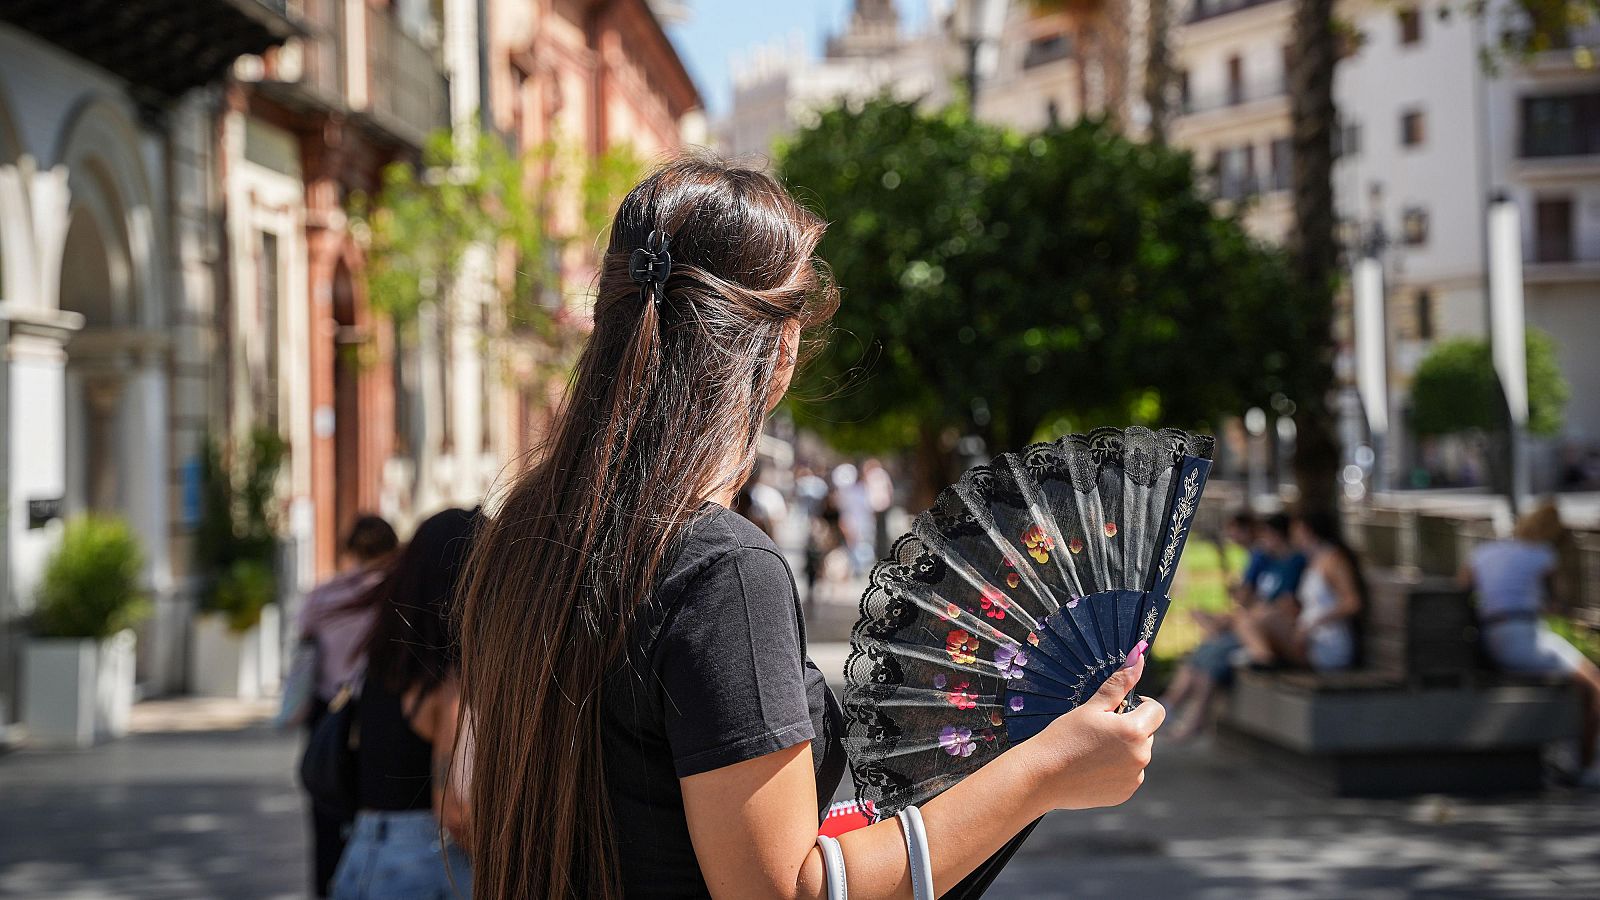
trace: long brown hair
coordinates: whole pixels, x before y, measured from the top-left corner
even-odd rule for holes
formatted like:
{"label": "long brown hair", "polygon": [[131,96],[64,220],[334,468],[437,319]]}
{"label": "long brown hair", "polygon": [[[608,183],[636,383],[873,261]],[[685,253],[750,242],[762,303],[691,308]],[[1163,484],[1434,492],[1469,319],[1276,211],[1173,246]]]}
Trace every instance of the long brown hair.
{"label": "long brown hair", "polygon": [[[814,252],[825,226],[766,174],[695,154],[666,163],[631,191],[619,207],[601,267],[593,328],[546,446],[513,481],[475,546],[462,615],[463,700],[471,721],[471,829],[476,897],[615,897],[620,893],[601,754],[599,703],[603,679],[625,660],[636,609],[648,598],[667,550],[707,497],[742,482],[754,461],[756,444],[782,363],[786,325],[812,326],[826,321],[838,299]],[[630,279],[629,259],[654,230],[668,236],[672,272],[659,298]]]}

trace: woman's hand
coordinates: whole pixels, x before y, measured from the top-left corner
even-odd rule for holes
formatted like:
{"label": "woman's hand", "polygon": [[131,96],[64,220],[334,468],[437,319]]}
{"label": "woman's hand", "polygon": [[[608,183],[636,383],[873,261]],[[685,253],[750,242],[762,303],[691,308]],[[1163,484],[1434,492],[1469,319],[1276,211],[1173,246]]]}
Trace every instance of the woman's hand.
{"label": "woman's hand", "polygon": [[1144,698],[1138,708],[1126,713],[1116,712],[1142,675],[1145,659],[1141,648],[1135,666],[1119,670],[1082,706],[1058,718],[1034,739],[1016,748],[1027,752],[1038,773],[1038,784],[1053,809],[1081,809],[1119,805],[1129,799],[1144,781],[1144,771],[1151,759],[1154,733],[1165,719],[1165,709],[1153,699]]}

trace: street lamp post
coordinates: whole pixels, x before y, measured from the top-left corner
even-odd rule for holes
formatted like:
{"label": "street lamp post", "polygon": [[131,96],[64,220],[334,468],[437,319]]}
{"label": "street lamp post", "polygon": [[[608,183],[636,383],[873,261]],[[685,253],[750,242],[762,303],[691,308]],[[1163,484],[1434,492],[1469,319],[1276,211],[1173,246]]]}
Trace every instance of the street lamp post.
{"label": "street lamp post", "polygon": [[995,39],[996,23],[995,7],[1003,16],[1005,3],[992,0],[957,0],[953,13],[955,35],[965,50],[965,82],[969,111],[975,115],[980,81],[980,56],[984,43]]}
{"label": "street lamp post", "polygon": [[1388,242],[1381,223],[1374,221],[1362,242],[1361,255],[1353,265],[1354,334],[1357,387],[1370,431],[1373,455],[1372,479],[1374,492],[1388,488],[1385,461],[1385,444],[1389,427],[1387,334],[1384,295],[1384,275],[1381,257]]}
{"label": "street lamp post", "polygon": [[1530,491],[1526,430],[1528,419],[1528,397],[1521,224],[1519,210],[1515,202],[1502,194],[1491,198],[1487,214],[1487,229],[1489,273],[1489,339],[1494,370],[1500,382],[1506,406],[1507,443],[1510,471],[1508,500],[1512,514],[1516,514]]}

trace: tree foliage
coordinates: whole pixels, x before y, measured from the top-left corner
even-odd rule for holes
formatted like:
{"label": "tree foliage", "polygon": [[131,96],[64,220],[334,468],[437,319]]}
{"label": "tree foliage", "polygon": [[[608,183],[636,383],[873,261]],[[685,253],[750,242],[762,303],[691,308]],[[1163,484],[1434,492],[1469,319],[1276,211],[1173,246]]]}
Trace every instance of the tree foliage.
{"label": "tree foliage", "polygon": [[1027,137],[971,120],[957,109],[928,115],[909,103],[883,99],[827,112],[780,151],[782,175],[831,225],[820,250],[844,292],[835,335],[801,378],[795,416],[845,448],[881,452],[923,446],[940,433],[978,434],[995,451],[1014,449],[1044,431],[1120,421],[1193,427],[1288,389],[1299,330],[1284,296],[1288,277],[1280,256],[1249,238],[1236,220],[1217,216],[1195,181],[1192,158],[1169,148],[1132,142],[1094,121]]}
{"label": "tree foliage", "polygon": [[486,273],[498,307],[497,321],[555,349],[565,345],[546,298],[561,291],[560,262],[570,243],[595,241],[605,229],[618,198],[638,179],[643,165],[629,146],[619,144],[596,156],[554,139],[515,154],[500,137],[479,133],[462,139],[443,129],[429,137],[419,165],[400,161],[385,168],[382,187],[376,197],[355,197],[351,209],[367,245],[366,279],[370,305],[405,330],[413,326],[424,307],[433,307],[448,328],[450,304],[441,302],[462,280],[471,247],[490,248],[497,256],[497,272]]}
{"label": "tree foliage", "polygon": [[[1474,431],[1491,432],[1501,428],[1503,403],[1488,343],[1479,339],[1464,338],[1441,342],[1425,357],[1415,373],[1412,389],[1413,426],[1420,435],[1440,435]],[[1530,328],[1526,335],[1529,415],[1528,433],[1541,436],[1554,436],[1562,430],[1564,408],[1570,391],[1557,362],[1554,340],[1547,334]]]}

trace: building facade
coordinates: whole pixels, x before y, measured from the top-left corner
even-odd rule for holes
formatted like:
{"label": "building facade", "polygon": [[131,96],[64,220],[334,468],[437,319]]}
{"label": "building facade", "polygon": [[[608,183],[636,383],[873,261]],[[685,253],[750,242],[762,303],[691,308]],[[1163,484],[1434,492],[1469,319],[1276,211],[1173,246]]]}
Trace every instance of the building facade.
{"label": "building facade", "polygon": [[[1409,427],[1411,379],[1424,356],[1442,339],[1486,335],[1488,260],[1486,210],[1495,195],[1513,198],[1521,214],[1524,300],[1527,323],[1555,338],[1561,371],[1575,388],[1560,438],[1534,443],[1534,484],[1543,490],[1557,485],[1562,454],[1600,448],[1600,405],[1585,385],[1600,384],[1600,329],[1593,325],[1600,296],[1600,150],[1592,123],[1600,122],[1600,74],[1572,48],[1595,45],[1595,33],[1571,33],[1566,46],[1526,59],[1503,60],[1494,72],[1482,64],[1489,26],[1505,10],[1493,4],[1482,20],[1446,3],[1351,3],[1339,7],[1358,36],[1336,72],[1336,202],[1352,254],[1376,247],[1384,275],[1384,326],[1390,430],[1381,462],[1385,484],[1396,485],[1462,478],[1457,461],[1416,439]],[[1291,227],[1288,72],[1292,0],[1195,0],[1172,37],[1182,77],[1184,106],[1172,126],[1173,141],[1194,151],[1223,205],[1242,204],[1247,225],[1264,240],[1282,241]],[[1358,436],[1365,426],[1357,420],[1347,432]]]}
{"label": "building facade", "polygon": [[[627,144],[644,160],[705,135],[696,89],[645,0],[196,0],[194,14],[174,17],[169,2],[130,0],[115,22],[73,2],[45,14],[34,4],[0,4],[0,359],[0,652],[0,729],[16,718],[17,652],[41,568],[58,541],[62,518],[92,509],[127,518],[144,545],[155,615],[139,629],[138,678],[146,694],[184,689],[190,624],[202,580],[193,561],[201,508],[200,473],[207,439],[239,441],[259,425],[276,429],[289,446],[279,497],[287,547],[281,587],[287,599],[337,566],[338,539],[358,513],[379,512],[402,528],[446,504],[474,505],[529,441],[526,408],[544,408],[504,376],[518,339],[494,323],[498,262],[494,248],[476,248],[463,285],[422,315],[413,338],[402,339],[366,294],[366,245],[348,213],[356,196],[376,194],[386,165],[415,163],[431,133],[463,139],[484,131],[527,145],[560,133],[588,157]],[[560,265],[558,301],[581,332],[594,262],[592,236],[573,234]]]}
{"label": "building facade", "polygon": [[169,4],[129,0],[114,21],[81,4],[0,5],[0,348],[0,507],[7,513],[0,551],[0,728],[18,715],[14,705],[21,618],[31,609],[37,581],[66,516],[89,511],[121,515],[141,537],[156,616],[142,629],[137,672],[145,685],[168,686],[181,677],[182,631],[168,627],[182,616],[187,516],[185,461],[202,438],[220,378],[216,365],[216,291],[215,88],[235,58],[279,44],[295,30],[281,4],[199,0],[201,16],[174,16]]}

